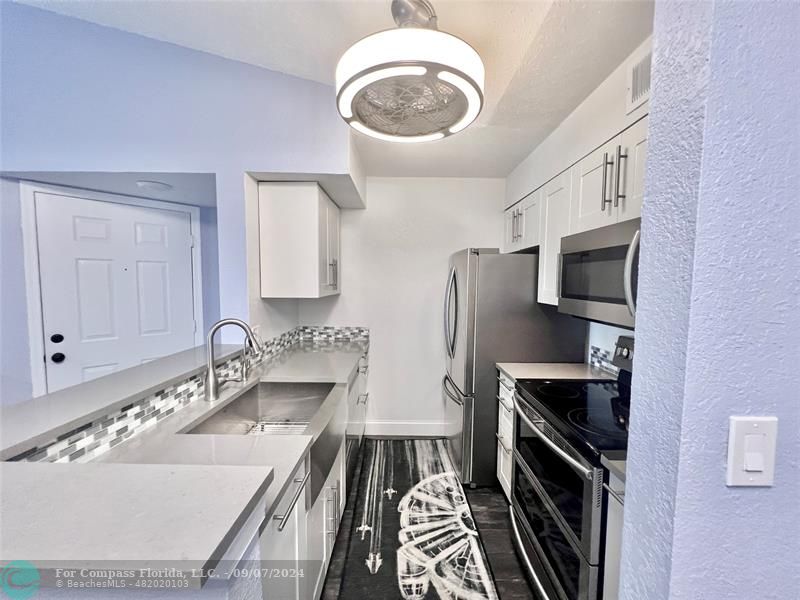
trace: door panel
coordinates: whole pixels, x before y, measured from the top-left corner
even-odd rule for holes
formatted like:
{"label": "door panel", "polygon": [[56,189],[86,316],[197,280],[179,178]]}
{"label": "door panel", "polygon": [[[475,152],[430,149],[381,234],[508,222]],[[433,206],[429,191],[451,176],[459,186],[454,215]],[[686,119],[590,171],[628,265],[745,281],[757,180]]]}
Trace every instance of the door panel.
{"label": "door panel", "polygon": [[[195,336],[191,222],[189,213],[105,202],[64,195],[36,192],[35,199],[47,384],[50,392],[195,346]],[[52,357],[58,352],[64,355],[64,361],[55,362]],[[62,334],[63,342],[52,341],[53,334]]]}
{"label": "door panel", "polygon": [[445,437],[447,438],[451,460],[459,474],[463,469],[463,462],[465,438],[465,410],[464,397],[460,395],[445,375],[442,384],[442,396],[445,407]]}
{"label": "door panel", "polygon": [[590,154],[575,165],[571,170],[573,180],[572,184],[570,210],[570,233],[572,234],[608,225],[616,222],[617,216],[617,211],[613,206],[613,202],[603,202],[604,198],[610,201],[614,190],[614,182],[615,168],[613,164],[619,136],[613,140]]}
{"label": "door panel", "polygon": [[541,190],[538,190],[530,195],[521,202],[520,231],[521,236],[519,245],[521,249],[531,248],[540,245],[541,198]]}
{"label": "door panel", "polygon": [[473,285],[474,276],[473,272],[477,263],[477,256],[471,254],[468,249],[452,255],[449,267],[453,270],[453,283],[448,292],[449,301],[446,305],[452,342],[452,354],[447,354],[447,371],[456,387],[464,395],[470,395],[472,391],[472,363],[473,359],[472,350],[469,346],[471,338],[469,329],[471,325],[469,313],[471,309],[470,294],[470,289]]}
{"label": "door panel", "polygon": [[565,172],[555,178],[544,186],[542,193],[542,236],[540,249],[538,301],[542,303],[558,305],[558,284],[557,280],[558,272],[558,260],[560,249],[561,238],[568,234],[571,185],[570,172]]}
{"label": "door panel", "polygon": [[621,221],[640,217],[643,199],[646,161],[648,146],[648,118],[643,118],[621,134],[621,144],[623,153],[627,154],[627,158],[622,160],[620,189],[624,190],[625,198],[619,200],[619,220]]}

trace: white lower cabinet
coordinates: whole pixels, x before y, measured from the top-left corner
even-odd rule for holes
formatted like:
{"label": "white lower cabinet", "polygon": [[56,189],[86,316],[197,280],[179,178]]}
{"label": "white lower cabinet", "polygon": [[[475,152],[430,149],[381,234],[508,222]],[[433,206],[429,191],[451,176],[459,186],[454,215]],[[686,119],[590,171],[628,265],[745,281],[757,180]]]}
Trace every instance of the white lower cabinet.
{"label": "white lower cabinet", "polygon": [[[304,600],[305,590],[307,543],[306,489],[302,482],[307,471],[306,460],[292,476],[292,481],[279,503],[272,517],[263,530],[260,539],[260,552],[263,568],[267,571],[262,579],[263,598],[273,600]],[[288,513],[288,517],[285,521],[277,517],[283,517]]]}
{"label": "white lower cabinet", "polygon": [[498,405],[497,448],[496,475],[503,491],[510,503],[511,497],[511,484],[513,464],[513,423],[514,419],[513,396],[514,382],[501,373],[498,382]]}
{"label": "white lower cabinet", "polygon": [[306,589],[305,599],[316,600],[321,595],[327,570],[341,519],[344,505],[341,499],[345,491],[345,447],[344,442],[340,448],[335,461],[319,495],[308,512],[307,523],[307,566],[305,575]]}

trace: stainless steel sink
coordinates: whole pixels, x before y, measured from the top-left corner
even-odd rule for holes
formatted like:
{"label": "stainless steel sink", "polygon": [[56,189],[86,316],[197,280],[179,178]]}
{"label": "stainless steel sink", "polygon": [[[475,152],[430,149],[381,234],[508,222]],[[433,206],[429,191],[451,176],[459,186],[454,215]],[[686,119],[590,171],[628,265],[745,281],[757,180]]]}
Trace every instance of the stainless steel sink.
{"label": "stainless steel sink", "polygon": [[226,406],[184,432],[190,434],[233,434],[237,435],[260,434],[303,434],[333,387],[333,383],[270,383],[262,382],[245,392]]}

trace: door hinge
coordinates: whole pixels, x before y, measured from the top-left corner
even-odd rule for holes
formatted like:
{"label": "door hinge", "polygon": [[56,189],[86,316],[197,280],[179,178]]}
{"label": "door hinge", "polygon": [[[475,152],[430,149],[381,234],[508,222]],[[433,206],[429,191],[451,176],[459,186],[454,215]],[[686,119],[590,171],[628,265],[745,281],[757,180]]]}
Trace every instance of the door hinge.
{"label": "door hinge", "polygon": [[193,321],[193,332],[197,333],[197,322],[194,318]]}

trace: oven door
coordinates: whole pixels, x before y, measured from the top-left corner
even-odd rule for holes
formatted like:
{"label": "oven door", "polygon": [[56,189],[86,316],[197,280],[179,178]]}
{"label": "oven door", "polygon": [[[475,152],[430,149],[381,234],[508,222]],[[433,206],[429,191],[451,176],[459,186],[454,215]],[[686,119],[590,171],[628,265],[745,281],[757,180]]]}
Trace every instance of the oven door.
{"label": "oven door", "polygon": [[598,600],[598,589],[599,567],[590,564],[565,530],[546,499],[544,494],[522,461],[517,457],[514,471],[512,497],[512,526],[517,546],[523,557],[523,561],[530,572],[531,578],[540,596],[546,600]]}
{"label": "oven door", "polygon": [[551,508],[562,528],[591,564],[599,564],[601,551],[602,493],[603,471],[593,466],[567,443],[563,438],[548,425],[544,419],[517,394],[514,401],[515,407],[514,450],[517,461],[523,465],[537,484],[546,502]]}
{"label": "oven door", "polygon": [[633,328],[635,323],[636,291],[638,276],[638,250],[640,221],[636,219],[566,237],[561,242],[558,283],[558,311],[588,319]]}

